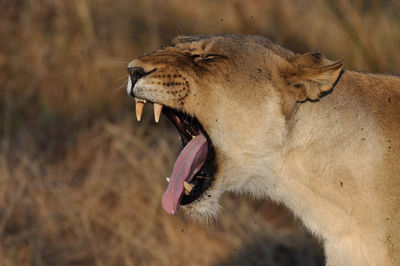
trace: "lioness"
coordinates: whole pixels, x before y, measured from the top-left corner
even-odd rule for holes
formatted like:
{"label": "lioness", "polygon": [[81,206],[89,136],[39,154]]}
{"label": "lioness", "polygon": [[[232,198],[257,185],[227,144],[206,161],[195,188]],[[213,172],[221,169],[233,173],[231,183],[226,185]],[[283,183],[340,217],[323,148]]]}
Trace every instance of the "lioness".
{"label": "lioness", "polygon": [[174,38],[173,45],[142,56],[128,64],[128,93],[136,99],[137,118],[140,120],[144,102],[154,103],[154,114],[157,122],[162,111],[178,129],[184,147],[174,166],[167,189],[162,198],[162,207],[172,215],[182,206],[195,217],[211,218],[215,216],[219,208],[219,199],[224,191],[247,192],[257,197],[270,198],[287,206],[302,220],[306,227],[323,241],[328,265],[400,265],[400,78],[392,75],[361,73],[343,69],[343,61],[332,62],[319,53],[296,54],[260,36],[226,35],[202,35]]}

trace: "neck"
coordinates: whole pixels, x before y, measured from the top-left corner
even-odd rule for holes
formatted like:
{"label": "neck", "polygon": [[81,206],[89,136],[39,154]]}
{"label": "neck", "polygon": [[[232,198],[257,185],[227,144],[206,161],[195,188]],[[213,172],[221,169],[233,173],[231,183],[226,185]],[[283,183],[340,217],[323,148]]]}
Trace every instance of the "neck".
{"label": "neck", "polygon": [[[277,193],[279,200],[291,209],[304,223],[309,229],[326,242],[324,246],[333,248],[326,250],[328,256],[338,250],[351,252],[354,247],[361,251],[358,258],[352,254],[342,254],[340,264],[347,264],[351,258],[353,263],[362,265],[369,252],[381,252],[367,249],[371,247],[376,248],[376,244],[370,242],[381,237],[381,233],[373,229],[371,239],[360,238],[366,234],[371,228],[377,226],[372,215],[368,210],[374,207],[372,202],[365,199],[361,195],[369,194],[374,185],[369,176],[376,167],[376,154],[371,154],[370,149],[378,146],[373,123],[367,115],[360,110],[354,110],[355,100],[347,89],[349,84],[344,85],[345,81],[352,80],[351,73],[346,72],[329,96],[321,98],[318,102],[306,102],[301,104],[290,122],[286,144],[282,152],[282,160],[277,173]],[[361,129],[369,133],[369,143],[364,143],[359,133]],[[355,163],[363,167],[355,169]]]}

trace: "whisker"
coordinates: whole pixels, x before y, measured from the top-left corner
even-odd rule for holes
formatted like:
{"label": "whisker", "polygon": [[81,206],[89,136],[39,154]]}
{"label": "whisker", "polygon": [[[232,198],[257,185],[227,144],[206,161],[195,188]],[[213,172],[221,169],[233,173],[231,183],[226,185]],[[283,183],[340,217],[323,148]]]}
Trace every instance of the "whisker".
{"label": "whisker", "polygon": [[174,21],[175,23],[175,29],[176,37],[180,36],[181,34],[182,36],[182,31],[180,26],[178,22],[176,20]]}
{"label": "whisker", "polygon": [[123,79],[128,79],[129,75],[127,74],[125,75],[124,75],[121,77],[111,81],[111,82],[115,83],[113,82],[118,82],[122,80]]}
{"label": "whisker", "polygon": [[122,85],[117,87],[111,88],[111,90],[119,90],[123,88],[127,88],[126,87],[128,83],[128,81],[125,81]]}

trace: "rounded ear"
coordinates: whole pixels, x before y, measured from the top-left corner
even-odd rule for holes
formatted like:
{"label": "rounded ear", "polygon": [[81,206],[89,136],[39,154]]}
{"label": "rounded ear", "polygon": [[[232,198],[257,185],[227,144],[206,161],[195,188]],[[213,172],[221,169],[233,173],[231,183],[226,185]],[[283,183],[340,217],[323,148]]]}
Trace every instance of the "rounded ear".
{"label": "rounded ear", "polygon": [[297,101],[304,101],[308,99],[313,100],[317,100],[323,92],[329,91],[333,86],[339,77],[343,66],[343,60],[333,62],[327,59],[317,51],[316,53],[308,53],[300,55],[297,55],[288,60],[290,65],[283,75],[288,85],[293,87],[291,91],[295,92],[295,97]]}

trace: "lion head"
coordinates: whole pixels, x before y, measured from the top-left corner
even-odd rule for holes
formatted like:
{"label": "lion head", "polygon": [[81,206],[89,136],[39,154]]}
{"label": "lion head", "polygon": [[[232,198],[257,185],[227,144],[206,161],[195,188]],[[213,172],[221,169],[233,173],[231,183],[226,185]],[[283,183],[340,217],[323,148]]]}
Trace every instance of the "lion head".
{"label": "lion head", "polygon": [[173,45],[142,56],[132,61],[128,66],[129,77],[127,89],[128,94],[136,99],[138,120],[140,120],[144,102],[154,103],[155,118],[157,122],[161,112],[168,117],[178,130],[184,147],[174,166],[167,189],[164,194],[162,201],[163,208],[170,214],[175,214],[180,206],[184,207],[192,216],[206,219],[215,216],[219,207],[219,199],[224,191],[246,192],[258,196],[278,197],[274,187],[276,177],[275,172],[285,151],[285,141],[288,137],[288,128],[298,105],[305,100],[317,100],[321,94],[330,90],[337,79],[342,68],[342,62],[331,62],[318,53],[296,54],[260,36],[226,35],[175,37]]}

